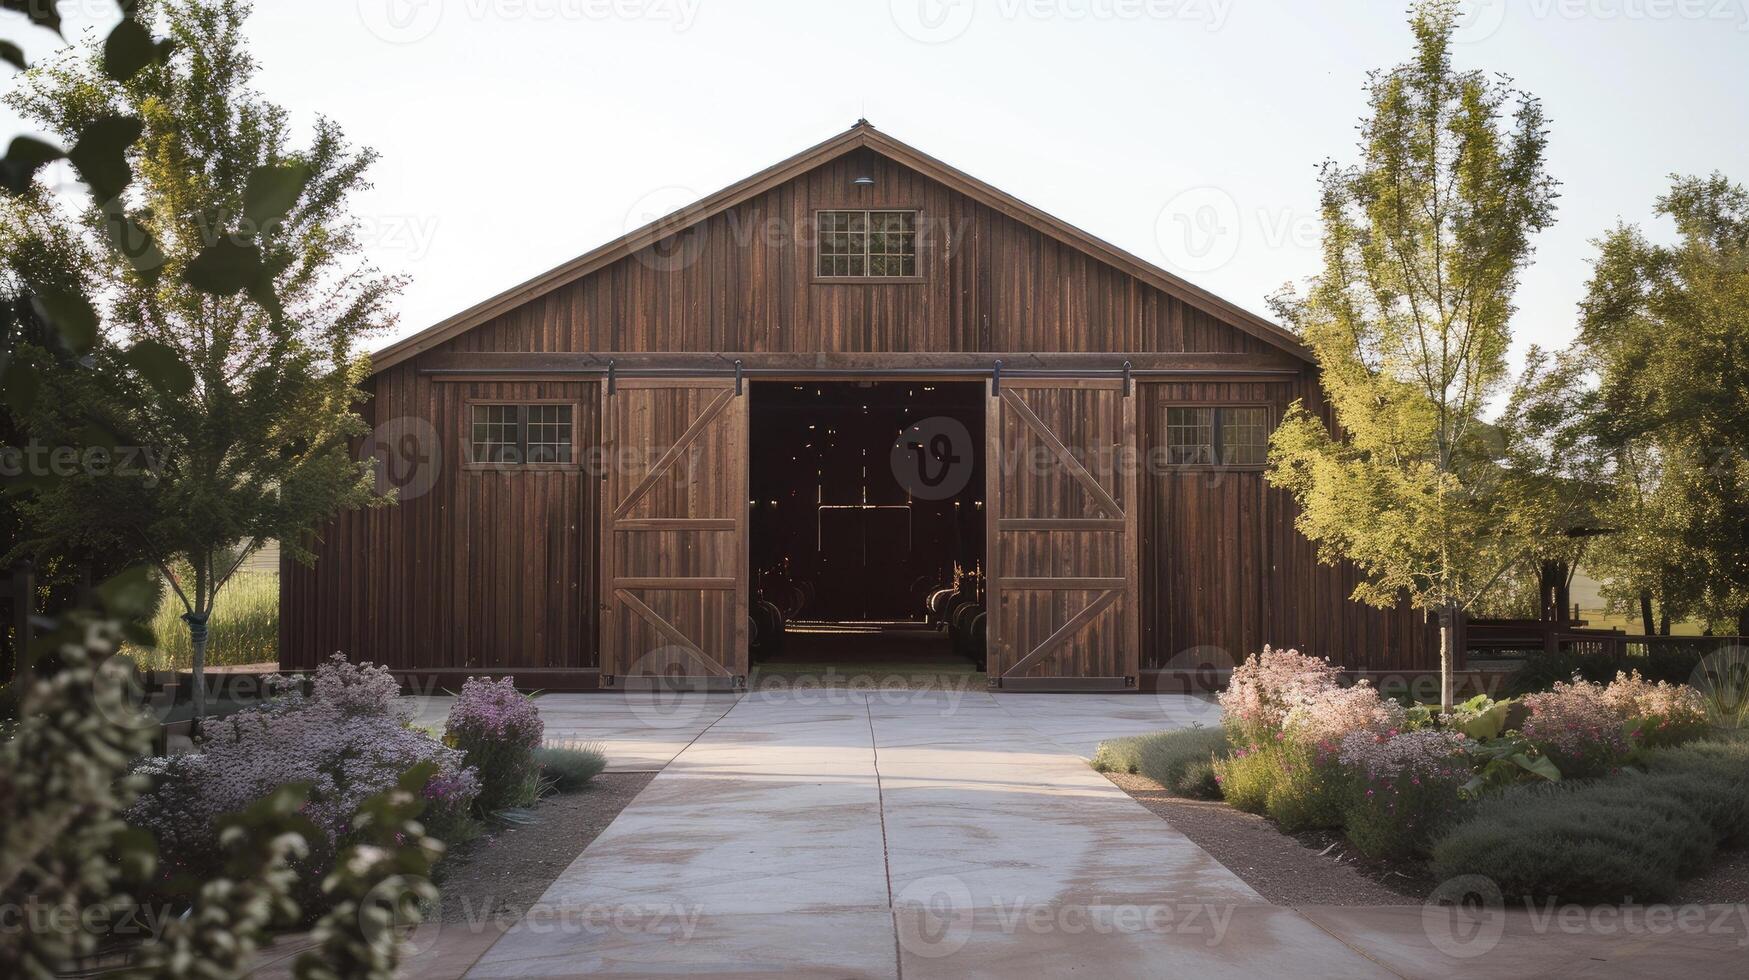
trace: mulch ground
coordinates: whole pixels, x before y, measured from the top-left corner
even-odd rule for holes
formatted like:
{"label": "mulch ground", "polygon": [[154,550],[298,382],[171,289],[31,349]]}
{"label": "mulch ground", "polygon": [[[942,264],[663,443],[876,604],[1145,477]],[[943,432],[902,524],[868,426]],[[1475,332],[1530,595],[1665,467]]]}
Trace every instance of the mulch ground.
{"label": "mulch ground", "polygon": [[437,883],[442,895],[442,920],[447,923],[484,923],[494,919],[515,921],[655,776],[655,772],[599,773],[582,791],[546,797],[531,810],[537,822],[492,829],[491,833],[456,847],[441,865]]}
{"label": "mulch ground", "polygon": [[[1221,802],[1195,800],[1174,796],[1145,776],[1105,773],[1116,785],[1210,854],[1273,904],[1293,906],[1310,905],[1360,906],[1421,904],[1439,883],[1413,862],[1378,862],[1354,853],[1343,836],[1325,831],[1288,835],[1264,817],[1238,811]],[[1684,881],[1668,904],[1736,904],[1749,901],[1749,848],[1722,852],[1707,873]]]}

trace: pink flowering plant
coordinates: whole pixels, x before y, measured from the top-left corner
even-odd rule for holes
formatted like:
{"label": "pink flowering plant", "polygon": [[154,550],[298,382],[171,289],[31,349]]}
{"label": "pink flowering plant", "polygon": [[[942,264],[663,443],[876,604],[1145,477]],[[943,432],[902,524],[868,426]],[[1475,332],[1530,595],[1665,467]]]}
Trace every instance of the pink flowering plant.
{"label": "pink flowering plant", "polygon": [[1440,825],[1460,808],[1464,788],[1472,777],[1470,754],[1476,744],[1460,732],[1431,728],[1403,731],[1353,730],[1343,737],[1338,754],[1342,765],[1351,775],[1350,791],[1343,809],[1343,823],[1350,841],[1363,853],[1373,857],[1399,857],[1424,852]]}
{"label": "pink flowering plant", "polygon": [[317,671],[306,696],[294,678],[276,685],[282,693],[263,704],[210,723],[195,753],[147,760],[137,769],[155,783],[125,814],[129,823],[153,833],[168,869],[202,877],[220,850],[216,834],[221,816],[238,812],[289,783],[306,783],[310,789],[302,811],[327,838],[315,842],[301,878],[319,885],[328,864],[351,832],[351,819],[365,800],[396,786],[402,775],[420,763],[431,762],[436,770],[424,789],[428,804],[424,819],[431,831],[465,822],[481,783],[460,752],[409,726],[391,672],[368,663],[353,665],[338,653]]}
{"label": "pink flowering plant", "polygon": [[1555,764],[1565,778],[1602,775],[1617,769],[1633,748],[1620,711],[1605,698],[1605,687],[1576,677],[1571,683],[1556,683],[1551,691],[1526,695],[1522,700],[1529,714],[1519,729],[1524,739]]}
{"label": "pink flowering plant", "polygon": [[1636,672],[1620,673],[1607,687],[1576,677],[1569,683],[1556,683],[1549,692],[1526,695],[1522,701],[1530,713],[1521,726],[1521,735],[1555,763],[1567,777],[1599,776],[1617,769],[1633,751],[1642,747],[1679,744],[1703,736],[1707,729],[1707,704],[1703,695],[1691,686],[1648,681]]}
{"label": "pink flowering plant", "polygon": [[444,741],[465,754],[466,760],[481,773],[482,787],[477,803],[480,809],[488,813],[532,804],[540,793],[539,766],[534,753],[544,737],[544,724],[534,701],[517,690],[512,676],[496,680],[469,677],[448,713]]}
{"label": "pink flowering plant", "polygon": [[1708,700],[1698,689],[1687,685],[1647,681],[1636,671],[1619,674],[1602,692],[1602,701],[1627,723],[1630,737],[1645,746],[1675,745],[1701,737],[1707,731],[1709,715]]}
{"label": "pink flowering plant", "polygon": [[1354,732],[1382,735],[1405,728],[1405,711],[1395,702],[1384,698],[1367,682],[1363,681],[1351,687],[1331,687],[1304,696],[1285,714],[1282,727],[1287,736],[1315,750],[1323,757],[1335,755],[1346,737]]}

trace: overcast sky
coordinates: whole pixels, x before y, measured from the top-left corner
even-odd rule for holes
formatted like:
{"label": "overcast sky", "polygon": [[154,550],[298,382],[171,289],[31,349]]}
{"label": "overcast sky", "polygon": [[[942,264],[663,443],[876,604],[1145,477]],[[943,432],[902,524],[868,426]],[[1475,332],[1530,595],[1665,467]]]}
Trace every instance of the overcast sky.
{"label": "overcast sky", "polygon": [[[373,261],[409,276],[397,336],[412,332],[868,118],[876,127],[1254,311],[1275,287],[1317,271],[1316,164],[1328,157],[1351,161],[1366,71],[1399,63],[1412,48],[1400,0],[304,0],[259,0],[248,31],[261,66],[260,88],[305,126],[318,113],[337,119],[351,138],[381,152],[374,188],[356,201]],[[1515,345],[1566,343],[1596,237],[1619,220],[1646,223],[1670,173],[1722,172],[1749,181],[1749,0],[1471,0],[1456,54],[1460,65],[1506,73],[1544,100],[1552,123],[1550,170],[1564,183],[1557,226],[1542,236],[1519,298]],[[97,0],[65,6],[70,33],[91,22]]]}

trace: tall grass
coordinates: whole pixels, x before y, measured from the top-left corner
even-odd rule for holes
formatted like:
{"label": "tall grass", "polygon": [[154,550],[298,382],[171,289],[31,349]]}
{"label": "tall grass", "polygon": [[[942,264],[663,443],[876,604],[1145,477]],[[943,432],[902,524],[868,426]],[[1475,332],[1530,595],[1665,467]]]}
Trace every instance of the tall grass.
{"label": "tall grass", "polygon": [[[209,624],[208,667],[278,662],[279,576],[271,572],[239,572],[219,591]],[[150,669],[184,669],[192,666],[192,648],[186,624],[180,619],[184,609],[172,590],[165,588],[151,626],[158,642],[157,650],[147,651],[130,647],[127,651],[142,667]]]}

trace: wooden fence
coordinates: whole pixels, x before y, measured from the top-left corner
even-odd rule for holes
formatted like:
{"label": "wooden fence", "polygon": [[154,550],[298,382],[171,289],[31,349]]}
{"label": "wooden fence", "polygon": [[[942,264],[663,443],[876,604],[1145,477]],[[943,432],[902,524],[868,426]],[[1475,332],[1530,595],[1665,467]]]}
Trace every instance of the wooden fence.
{"label": "wooden fence", "polygon": [[1653,636],[1630,634],[1621,630],[1588,628],[1569,622],[1534,620],[1491,620],[1475,619],[1462,624],[1459,643],[1467,661],[1471,659],[1515,659],[1538,653],[1556,654],[1565,653],[1616,658],[1685,654],[1701,657],[1735,648],[1749,646],[1749,638],[1738,636]]}

